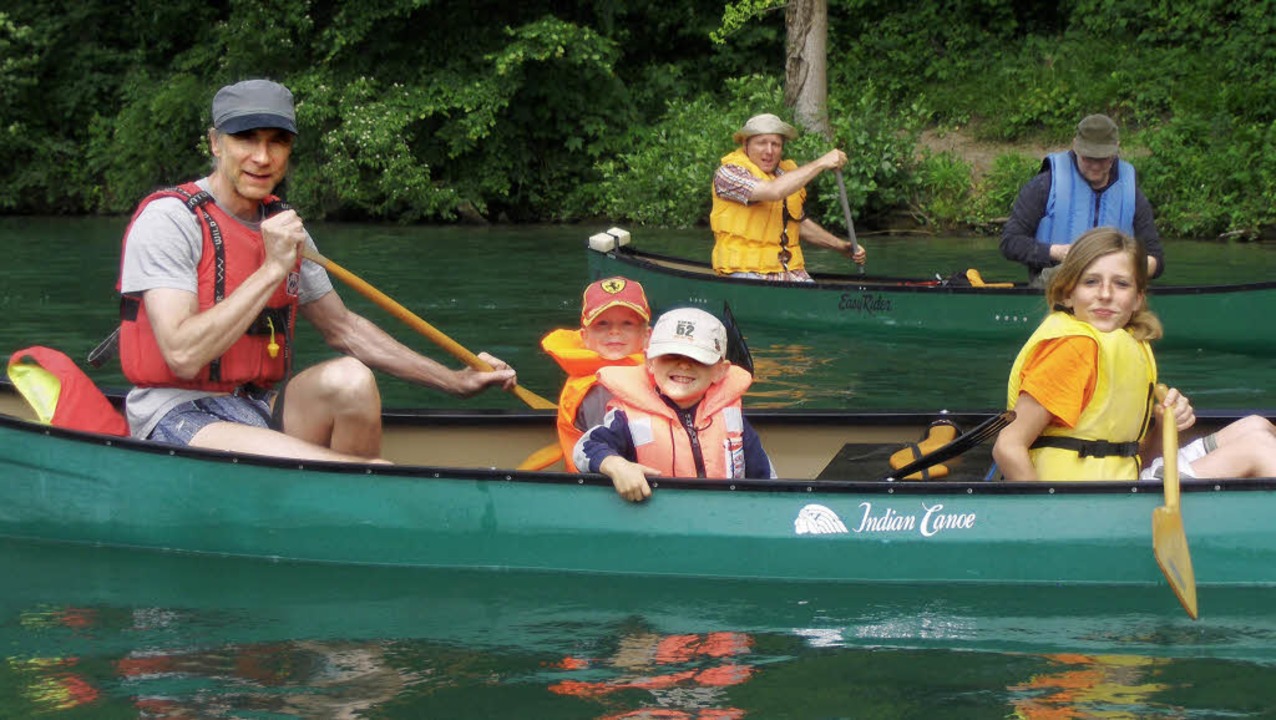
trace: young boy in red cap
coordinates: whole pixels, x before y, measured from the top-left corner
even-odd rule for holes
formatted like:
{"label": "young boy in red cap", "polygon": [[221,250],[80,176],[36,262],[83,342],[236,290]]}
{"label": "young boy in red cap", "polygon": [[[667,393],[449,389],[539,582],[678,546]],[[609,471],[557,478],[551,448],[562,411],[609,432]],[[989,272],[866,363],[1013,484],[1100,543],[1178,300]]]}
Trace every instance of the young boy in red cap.
{"label": "young boy in red cap", "polygon": [[591,283],[583,293],[580,329],[558,329],[549,333],[541,342],[542,347],[568,375],[558,403],[558,434],[568,472],[578,472],[572,460],[572,449],[585,430],[601,422],[612,394],[598,383],[596,374],[601,368],[611,366],[643,366],[643,351],[650,333],[650,309],[641,284],[622,277],[611,277]]}

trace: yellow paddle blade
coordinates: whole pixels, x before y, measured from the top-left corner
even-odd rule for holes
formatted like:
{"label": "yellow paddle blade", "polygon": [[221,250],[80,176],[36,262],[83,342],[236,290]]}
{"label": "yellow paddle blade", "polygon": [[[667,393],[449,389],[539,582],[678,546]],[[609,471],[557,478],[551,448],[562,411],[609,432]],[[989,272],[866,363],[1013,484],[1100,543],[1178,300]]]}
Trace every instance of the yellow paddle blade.
{"label": "yellow paddle blade", "polygon": [[1155,509],[1153,513],[1153,531],[1154,553],[1158,564],[1181,604],[1190,617],[1194,620],[1198,618],[1198,609],[1195,579],[1181,514],[1178,508],[1162,506]]}
{"label": "yellow paddle blade", "polygon": [[[1191,562],[1180,506],[1180,478],[1178,466],[1178,433],[1174,419],[1167,409],[1161,420],[1163,433],[1162,450],[1164,466],[1164,477],[1163,484],[1165,504],[1153,510],[1153,536],[1154,552],[1157,562],[1183,607],[1193,620],[1198,618],[1195,577]],[[1158,402],[1163,404],[1169,389],[1163,384],[1156,384],[1155,393]]]}
{"label": "yellow paddle blade", "polygon": [[524,471],[537,471],[542,470],[558,462],[563,459],[563,455],[560,445],[556,442],[535,451],[526,458],[517,468],[517,470]]}
{"label": "yellow paddle blade", "polygon": [[19,362],[8,366],[8,375],[14,386],[26,400],[36,414],[39,421],[44,424],[51,424],[60,394],[61,388],[61,381],[45,368],[32,364]]}

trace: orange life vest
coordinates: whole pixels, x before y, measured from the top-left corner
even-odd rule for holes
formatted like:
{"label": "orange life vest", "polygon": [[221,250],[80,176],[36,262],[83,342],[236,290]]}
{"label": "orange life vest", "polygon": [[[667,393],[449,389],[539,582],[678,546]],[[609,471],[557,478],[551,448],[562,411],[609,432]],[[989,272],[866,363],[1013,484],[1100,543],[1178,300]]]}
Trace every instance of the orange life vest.
{"label": "orange life vest", "polygon": [[[124,418],[86,374],[65,354],[47,347],[34,346],[13,352],[8,365],[8,374],[14,385],[33,407],[41,421],[54,426],[125,437],[129,435],[129,428]],[[27,358],[35,360],[35,366],[24,363]]]}
{"label": "orange life vest", "polygon": [[603,367],[616,366],[643,366],[645,356],[641,353],[632,354],[620,360],[610,361],[603,358],[596,352],[585,347],[580,329],[558,329],[551,332],[542,339],[541,346],[568,375],[558,402],[557,428],[567,472],[574,473],[579,472],[572,461],[573,448],[584,432],[575,426],[577,413],[585,397],[598,381],[596,373]]}
{"label": "orange life vest", "polygon": [[[614,394],[609,407],[624,409],[633,438],[639,463],[656,468],[672,477],[745,478],[743,443],[743,419],[741,398],[752,382],[752,376],[741,368],[731,365],[723,380],[712,385],[697,407],[694,420],[695,438],[682,424],[677,414],[658,394],[645,367],[614,367],[601,369],[598,373],[599,381]],[[698,473],[696,456],[703,458],[704,474]]]}
{"label": "orange life vest", "polygon": [[[228,392],[248,383],[269,387],[286,376],[290,367],[300,280],[300,256],[295,268],[277,288],[260,315],[246,333],[190,380],[179,378],[169,367],[160,350],[140,295],[124,295],[121,300],[120,359],[125,378],[139,387],[173,387]],[[203,248],[198,267],[198,295],[199,311],[207,310],[230,294],[265,262],[265,249],[261,233],[248,228],[228,214],[214,202],[212,196],[193,182],[157,192],[144,199],[134,214],[130,227],[147,205],[158,198],[173,197],[182,200],[198,219],[203,231]],[[283,207],[278,198],[269,195],[263,203],[268,211]],[[128,230],[123,241],[127,245]]]}

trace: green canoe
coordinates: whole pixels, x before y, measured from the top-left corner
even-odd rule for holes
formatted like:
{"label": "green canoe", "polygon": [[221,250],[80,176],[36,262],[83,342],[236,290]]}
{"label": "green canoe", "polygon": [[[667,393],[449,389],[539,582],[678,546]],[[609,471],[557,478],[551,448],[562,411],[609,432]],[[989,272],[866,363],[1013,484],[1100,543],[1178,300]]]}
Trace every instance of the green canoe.
{"label": "green canoe", "polygon": [[[7,389],[0,396],[0,537],[336,563],[453,568],[499,568],[596,573],[845,582],[1161,584],[1161,574],[1153,558],[1150,518],[1162,501],[1161,485],[1106,482],[1060,484],[983,482],[989,454],[986,444],[960,458],[948,480],[927,482],[886,481],[889,454],[916,440],[934,417],[894,413],[776,412],[751,414],[783,480],[766,481],[659,480],[648,503],[624,503],[602,476],[509,470],[553,438],[553,416],[543,412],[420,412],[387,414],[384,452],[397,466],[304,462],[188,449],[50,428],[19,417],[24,410]],[[1276,585],[1276,480],[1184,483],[1183,514],[1199,585]],[[969,428],[983,417],[957,413],[947,418]]]}
{"label": "green canoe", "polygon": [[[929,338],[945,336],[1023,342],[1047,312],[1042,291],[1017,284],[1010,287],[959,287],[945,280],[813,273],[814,283],[783,283],[718,277],[707,263],[638,251],[632,245],[601,247],[596,244],[587,251],[590,280],[621,274],[641,283],[654,307],[698,306],[718,312],[726,301],[743,327],[817,328],[849,337],[893,331]],[[1276,352],[1276,333],[1269,324],[1255,323],[1254,319],[1276,315],[1276,280],[1258,283],[1196,286],[1152,285],[1149,303],[1167,328],[1163,346],[1194,347],[1249,353]]]}

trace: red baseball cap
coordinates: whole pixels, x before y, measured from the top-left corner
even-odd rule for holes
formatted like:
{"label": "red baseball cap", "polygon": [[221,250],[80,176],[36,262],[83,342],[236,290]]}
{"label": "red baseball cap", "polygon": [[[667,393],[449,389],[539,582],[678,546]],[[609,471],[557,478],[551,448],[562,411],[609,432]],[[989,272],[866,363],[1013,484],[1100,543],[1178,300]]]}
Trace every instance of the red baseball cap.
{"label": "red baseball cap", "polygon": [[646,321],[650,322],[650,309],[642,286],[638,283],[622,277],[611,277],[591,283],[583,293],[581,321],[582,326],[588,326],[604,311],[616,305],[628,308],[639,314]]}

